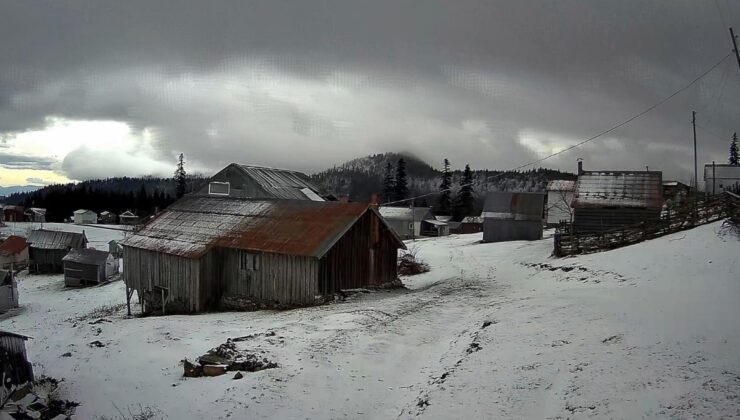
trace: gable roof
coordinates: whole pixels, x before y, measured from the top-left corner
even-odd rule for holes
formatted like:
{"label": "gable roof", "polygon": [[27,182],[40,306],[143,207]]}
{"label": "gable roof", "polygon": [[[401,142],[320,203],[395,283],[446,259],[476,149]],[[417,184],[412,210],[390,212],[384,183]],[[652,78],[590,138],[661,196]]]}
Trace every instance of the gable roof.
{"label": "gable roof", "polygon": [[71,262],[75,262],[83,264],[98,265],[105,265],[106,262],[109,256],[109,252],[92,249],[73,249],[61,260]]}
{"label": "gable roof", "polygon": [[586,171],[579,175],[572,205],[574,208],[593,207],[620,207],[660,209],[663,204],[662,173],[658,171]]}
{"label": "gable roof", "polygon": [[39,229],[39,230],[32,230],[27,239],[30,247],[38,249],[65,249],[69,247],[76,248],[83,248],[87,240],[84,233],[80,233],[63,231],[56,231]]}
{"label": "gable roof", "polygon": [[486,197],[482,216],[486,219],[502,219],[525,220],[541,220],[543,216],[545,194],[541,193],[525,192],[490,192]]}
{"label": "gable roof", "polygon": [[412,213],[412,208],[408,207],[380,207],[378,210],[382,217],[389,220],[413,221],[419,221],[427,219],[432,219],[433,217],[430,212],[430,207],[414,207]]}
{"label": "gable roof", "polygon": [[[231,197],[205,196],[192,195],[184,197],[169,207],[132,236],[122,241],[120,245],[192,258],[198,258],[216,246],[239,249],[302,256],[321,257],[335,244],[354,223],[368,211],[372,211],[384,223],[375,210],[367,204],[358,203],[321,202],[305,200],[250,200]],[[398,241],[400,247],[404,247],[403,243],[386,224],[388,232]]]}
{"label": "gable roof", "polygon": [[88,213],[97,214],[91,210],[83,209],[78,209],[73,212],[73,214],[77,215],[78,214],[90,214]]}
{"label": "gable roof", "polygon": [[137,217],[135,214],[130,211],[127,210],[119,215],[120,218],[133,218]]}
{"label": "gable roof", "polygon": [[26,239],[22,237],[14,235],[11,235],[4,241],[0,245],[0,255],[4,256],[8,256],[15,255],[21,252],[29,246]]}
{"label": "gable roof", "polygon": [[261,198],[292,199],[304,200],[323,201],[320,195],[320,190],[317,185],[312,182],[307,175],[297,171],[232,163],[230,166],[238,169],[241,173],[250,178],[264,190],[268,197],[258,197]]}
{"label": "gable roof", "polygon": [[12,337],[19,338],[25,340],[27,340],[31,338],[31,337],[6,331],[2,330],[0,330],[0,337],[4,336],[8,337]]}

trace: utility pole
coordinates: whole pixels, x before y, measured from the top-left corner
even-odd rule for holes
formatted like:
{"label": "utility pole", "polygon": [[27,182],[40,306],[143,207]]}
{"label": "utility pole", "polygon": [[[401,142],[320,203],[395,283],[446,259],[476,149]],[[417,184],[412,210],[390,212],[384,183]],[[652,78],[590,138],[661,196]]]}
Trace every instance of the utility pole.
{"label": "utility pole", "polygon": [[730,27],[729,30],[731,35],[731,39],[733,44],[733,51],[736,57],[739,68],[740,68],[740,54],[738,50],[737,42],[737,38],[735,35],[732,27]]}
{"label": "utility pole", "polygon": [[693,135],[694,157],[694,183],[695,193],[699,192],[698,191],[698,175],[697,152],[696,128],[696,111],[692,111],[692,119]]}

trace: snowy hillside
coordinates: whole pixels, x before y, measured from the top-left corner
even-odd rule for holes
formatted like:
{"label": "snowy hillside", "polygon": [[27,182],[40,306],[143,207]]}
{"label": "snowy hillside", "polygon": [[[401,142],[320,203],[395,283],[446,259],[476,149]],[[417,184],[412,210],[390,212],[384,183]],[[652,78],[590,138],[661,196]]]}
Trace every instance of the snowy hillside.
{"label": "snowy hillside", "polygon": [[[122,282],[84,289],[64,289],[61,276],[22,276],[20,283],[21,309],[1,317],[0,328],[32,336],[26,347],[37,373],[63,379],[62,396],[81,402],[77,418],[121,418],[121,413],[155,412],[157,418],[431,418],[715,418],[740,416],[740,356],[740,316],[739,239],[718,235],[718,223],[613,251],[564,259],[551,259],[552,239],[480,245],[480,235],[464,235],[409,243],[433,267],[429,273],[403,279],[409,289],[359,294],[333,304],[295,310],[138,318],[126,319]],[[234,337],[242,337],[238,347],[277,362],[280,367],[247,374],[235,381],[230,374],[213,378],[182,378],[181,358],[194,358]],[[86,227],[86,231],[98,244],[122,234],[114,231]]]}

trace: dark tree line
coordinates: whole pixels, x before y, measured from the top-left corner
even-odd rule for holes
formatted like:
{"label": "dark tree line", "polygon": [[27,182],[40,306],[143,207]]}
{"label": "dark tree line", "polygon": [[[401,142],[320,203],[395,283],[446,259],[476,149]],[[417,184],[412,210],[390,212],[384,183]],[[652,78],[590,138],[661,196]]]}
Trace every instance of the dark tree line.
{"label": "dark tree line", "polygon": [[395,169],[395,177],[394,174],[394,169],[392,164],[388,162],[384,170],[383,180],[382,203],[393,203],[397,206],[403,206],[408,204],[402,202],[398,202],[407,199],[409,194],[406,167],[406,163],[404,158],[400,158],[397,162]]}

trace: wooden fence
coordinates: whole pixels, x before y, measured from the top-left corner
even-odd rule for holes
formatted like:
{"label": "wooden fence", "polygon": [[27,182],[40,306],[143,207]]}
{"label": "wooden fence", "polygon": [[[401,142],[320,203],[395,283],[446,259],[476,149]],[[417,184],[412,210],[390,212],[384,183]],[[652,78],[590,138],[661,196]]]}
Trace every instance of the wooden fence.
{"label": "wooden fence", "polygon": [[556,230],[554,238],[554,255],[558,257],[597,252],[617,248],[691,228],[722,219],[728,218],[736,223],[740,222],[740,196],[728,192],[701,200],[688,200],[679,208],[665,210],[658,221],[646,222],[598,232],[574,232],[571,224],[560,225]]}

